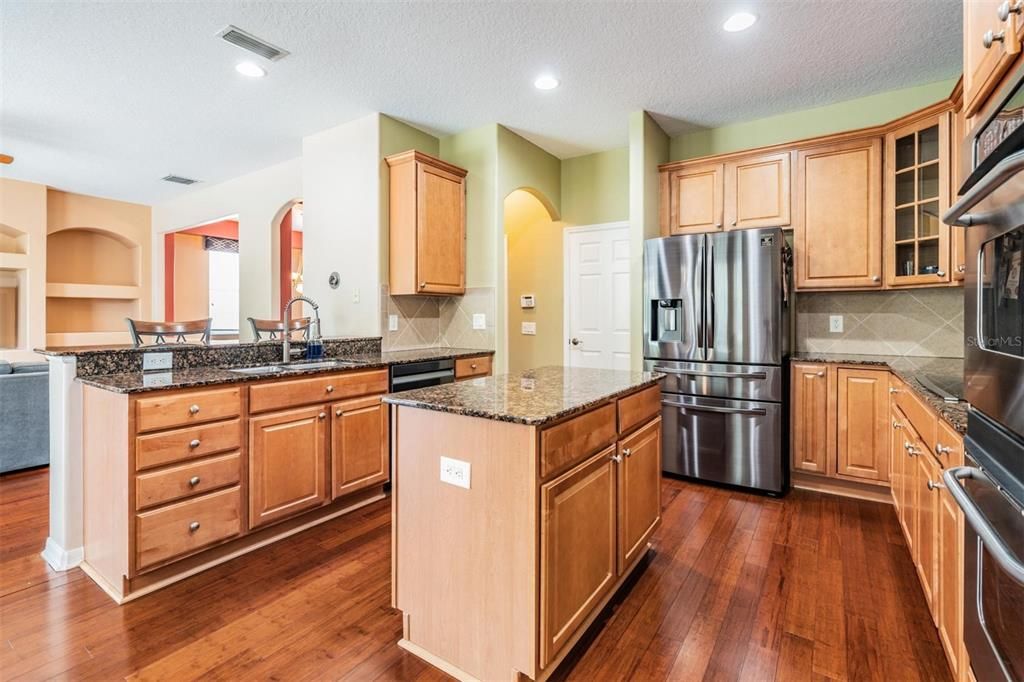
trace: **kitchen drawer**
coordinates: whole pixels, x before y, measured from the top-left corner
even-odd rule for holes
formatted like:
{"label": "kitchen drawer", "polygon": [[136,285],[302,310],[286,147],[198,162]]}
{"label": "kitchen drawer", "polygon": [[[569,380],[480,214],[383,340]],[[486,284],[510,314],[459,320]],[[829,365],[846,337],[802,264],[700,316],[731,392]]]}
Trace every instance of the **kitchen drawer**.
{"label": "kitchen drawer", "polygon": [[291,380],[267,382],[251,386],[249,390],[249,411],[253,413],[275,410],[377,393],[385,393],[388,389],[388,374],[385,370],[356,371]]}
{"label": "kitchen drawer", "polygon": [[612,402],[557,424],[542,431],[540,437],[540,477],[545,478],[565,470],[583,460],[612,443],[616,437],[616,405]]}
{"label": "kitchen drawer", "polygon": [[241,412],[240,387],[233,387],[224,389],[163,394],[138,399],[135,404],[136,432],[143,432],[177,427],[207,422],[239,416]]}
{"label": "kitchen drawer", "polygon": [[904,383],[897,387],[895,395],[897,404],[931,452],[937,440],[937,434],[938,420],[937,416],[925,402],[915,393],[913,389]]}
{"label": "kitchen drawer", "polygon": [[660,414],[661,408],[660,402],[661,396],[660,386],[655,385],[617,400],[618,434],[625,434]]}
{"label": "kitchen drawer", "polygon": [[964,465],[964,445],[962,435],[940,418],[938,422],[937,439],[933,445],[940,464],[944,469]]}
{"label": "kitchen drawer", "polygon": [[197,461],[136,476],[136,509],[140,510],[179,499],[196,495],[227,486],[237,484],[240,480],[241,453],[236,452]]}
{"label": "kitchen drawer", "polygon": [[136,515],[135,534],[136,570],[140,572],[162,564],[194,553],[204,548],[238,535],[241,530],[241,497],[239,485]]}
{"label": "kitchen drawer", "polygon": [[218,422],[140,436],[136,438],[135,458],[137,471],[226,451],[238,449],[241,445],[242,432],[241,421],[238,417],[228,421]]}
{"label": "kitchen drawer", "polygon": [[492,357],[487,355],[455,359],[455,373],[456,379],[462,379],[483,376],[489,376],[492,371]]}

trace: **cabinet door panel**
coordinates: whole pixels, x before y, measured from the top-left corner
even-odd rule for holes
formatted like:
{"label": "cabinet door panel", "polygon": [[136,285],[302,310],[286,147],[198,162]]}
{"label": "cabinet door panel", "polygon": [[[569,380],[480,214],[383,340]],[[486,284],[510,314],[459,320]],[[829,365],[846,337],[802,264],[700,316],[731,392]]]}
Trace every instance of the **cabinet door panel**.
{"label": "cabinet door panel", "polygon": [[[984,104],[1012,63],[1021,47],[1016,33],[1016,15],[1010,14],[1011,19],[1006,22],[1000,21],[997,11],[1003,0],[968,0],[963,3],[963,66],[964,108],[966,117],[973,116]],[[984,35],[988,30],[996,34],[1004,30],[1004,41],[994,41],[989,49],[984,46]]]}
{"label": "cabinet door panel", "polygon": [[837,415],[838,435],[837,458],[837,473],[842,476],[883,482],[888,480],[889,432],[887,426],[889,373],[885,370],[868,370],[839,368],[838,372]]}
{"label": "cabinet door panel", "polygon": [[741,229],[763,227],[785,226],[791,224],[791,152],[774,153],[731,161],[725,164],[725,199],[726,229]]}
{"label": "cabinet door panel", "polygon": [[321,505],[327,500],[326,469],[326,411],[322,405],[273,413],[250,419],[250,528],[261,526]]}
{"label": "cabinet door panel", "polygon": [[937,616],[940,639],[953,671],[959,671],[962,645],[963,582],[963,521],[962,512],[952,496],[943,488],[938,491],[938,542],[937,589]]}
{"label": "cabinet door panel", "polygon": [[828,438],[827,411],[828,407],[827,370],[825,365],[799,363],[792,363],[792,407],[791,422],[792,444],[792,467],[796,470],[822,474],[828,474]]}
{"label": "cabinet door panel", "polygon": [[928,482],[940,479],[938,466],[923,443],[918,441],[915,446],[915,450],[918,454],[914,457],[916,469],[914,482],[917,494],[915,543],[914,560],[928,605],[934,621],[936,614],[936,581],[937,553],[938,491],[929,489]]}
{"label": "cabinet door panel", "polygon": [[669,233],[673,235],[711,231],[722,229],[724,177],[724,164],[699,165],[670,173],[670,200]]}
{"label": "cabinet door panel", "polygon": [[388,477],[388,417],[387,406],[378,396],[339,403],[332,406],[332,497],[336,498],[385,481]]}
{"label": "cabinet door panel", "polygon": [[541,487],[541,668],[548,665],[604,596],[616,579],[616,495],[615,464],[611,457],[615,452],[614,444],[565,474]]}
{"label": "cabinet door panel", "polygon": [[801,288],[865,288],[881,286],[881,248],[882,230],[881,207],[882,171],[881,139],[869,138],[798,150],[797,155],[796,215],[794,222],[796,287]]}
{"label": "cabinet door panel", "polygon": [[618,569],[619,575],[636,560],[646,549],[648,541],[660,521],[661,449],[661,420],[659,416],[633,435],[619,443],[620,473],[618,489],[619,555]]}
{"label": "cabinet door panel", "polygon": [[417,271],[418,289],[420,293],[460,294],[465,291],[465,193],[463,179],[446,171],[418,162],[417,179]]}

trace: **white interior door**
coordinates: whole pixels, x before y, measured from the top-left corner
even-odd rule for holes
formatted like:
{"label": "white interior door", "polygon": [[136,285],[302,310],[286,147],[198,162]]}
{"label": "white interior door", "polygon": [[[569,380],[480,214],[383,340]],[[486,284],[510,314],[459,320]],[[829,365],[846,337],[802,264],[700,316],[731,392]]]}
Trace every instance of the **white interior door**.
{"label": "white interior door", "polygon": [[565,290],[566,364],[570,366],[628,370],[630,366],[630,247],[628,226],[615,225],[568,230],[565,257],[566,286]]}

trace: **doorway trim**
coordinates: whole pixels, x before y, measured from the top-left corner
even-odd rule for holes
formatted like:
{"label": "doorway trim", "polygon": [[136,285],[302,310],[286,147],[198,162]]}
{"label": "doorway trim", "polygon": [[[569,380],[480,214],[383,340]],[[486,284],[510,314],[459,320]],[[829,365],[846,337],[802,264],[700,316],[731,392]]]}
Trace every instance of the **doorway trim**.
{"label": "doorway trim", "polygon": [[[563,229],[563,366],[567,367],[571,366],[571,352],[568,340],[571,334],[570,295],[569,239],[572,235],[581,233],[605,231],[631,227],[628,220],[586,225],[574,226]],[[633,333],[632,327],[628,333]]]}

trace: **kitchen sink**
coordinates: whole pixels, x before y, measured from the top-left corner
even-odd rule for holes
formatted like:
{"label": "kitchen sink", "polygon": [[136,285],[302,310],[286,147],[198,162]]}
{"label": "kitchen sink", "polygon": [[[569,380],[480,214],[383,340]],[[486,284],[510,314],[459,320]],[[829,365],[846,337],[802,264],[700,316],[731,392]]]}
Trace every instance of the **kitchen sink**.
{"label": "kitchen sink", "polygon": [[351,361],[327,359],[314,361],[301,361],[261,366],[229,369],[229,371],[242,374],[259,375],[302,371],[320,369],[357,367],[362,363]]}
{"label": "kitchen sink", "polygon": [[268,365],[266,366],[261,366],[241,368],[233,368],[228,370],[228,371],[241,374],[247,374],[258,375],[279,373],[285,371],[282,367],[275,365]]}

